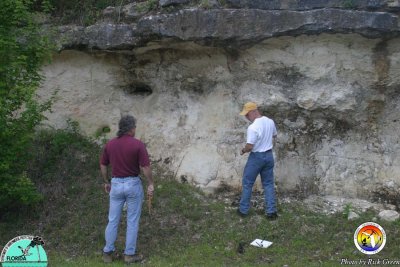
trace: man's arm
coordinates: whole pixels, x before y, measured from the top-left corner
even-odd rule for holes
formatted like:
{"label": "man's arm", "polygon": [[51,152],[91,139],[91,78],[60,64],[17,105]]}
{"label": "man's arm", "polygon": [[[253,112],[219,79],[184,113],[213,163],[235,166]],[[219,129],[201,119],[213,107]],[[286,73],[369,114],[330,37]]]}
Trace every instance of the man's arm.
{"label": "man's arm", "polygon": [[147,195],[152,196],[154,192],[154,184],[152,174],[151,167],[149,166],[144,166],[146,167],[141,167],[141,169],[143,173],[147,179],[148,184],[147,189]]}
{"label": "man's arm", "polygon": [[246,153],[251,152],[254,146],[253,144],[246,143],[245,147],[241,150],[240,155],[242,155]]}
{"label": "man's arm", "polygon": [[109,193],[111,189],[111,185],[109,180],[108,177],[108,169],[106,165],[100,164],[101,175],[102,175],[104,183],[104,189],[106,193]]}
{"label": "man's arm", "polygon": [[108,174],[107,166],[106,165],[100,164],[100,168],[102,176],[104,183],[109,183]]}

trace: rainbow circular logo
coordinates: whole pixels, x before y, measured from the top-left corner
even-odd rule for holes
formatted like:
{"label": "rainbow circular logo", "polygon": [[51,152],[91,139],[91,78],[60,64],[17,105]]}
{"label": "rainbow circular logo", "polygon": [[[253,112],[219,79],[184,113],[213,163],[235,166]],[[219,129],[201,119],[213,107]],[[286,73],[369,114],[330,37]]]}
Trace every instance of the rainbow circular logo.
{"label": "rainbow circular logo", "polygon": [[354,234],[354,242],[356,247],[363,253],[369,255],[375,254],[379,252],[384,248],[386,241],[386,234],[383,228],[379,224],[371,222],[366,222],[368,223],[361,224],[357,229]]}

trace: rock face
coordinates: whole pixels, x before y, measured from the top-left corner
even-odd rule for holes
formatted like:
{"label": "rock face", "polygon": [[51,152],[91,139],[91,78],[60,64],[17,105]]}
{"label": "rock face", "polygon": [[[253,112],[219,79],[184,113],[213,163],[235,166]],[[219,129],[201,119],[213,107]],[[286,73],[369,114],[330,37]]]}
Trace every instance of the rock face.
{"label": "rock face", "polygon": [[399,36],[398,16],[385,12],[372,12],[335,9],[323,9],[303,11],[244,9],[214,9],[210,10],[192,9],[186,9],[175,13],[144,16],[135,23],[131,24],[122,23],[118,24],[108,23],[101,23],[87,27],[65,26],[60,29],[59,47],[64,48],[80,48],[84,47],[103,50],[109,49],[118,50],[130,49],[143,46],[150,41],[156,41],[171,38],[182,41],[195,41],[202,45],[213,46],[219,46],[229,48],[244,48],[257,43],[268,38],[280,36],[295,36],[303,34],[319,34],[324,32],[333,33],[357,33],[370,38]]}
{"label": "rock face", "polygon": [[269,10],[273,9],[304,10],[316,9],[329,8],[339,8],[363,10],[393,10],[391,11],[397,10],[400,6],[399,1],[395,0],[313,0],[309,1],[303,0],[274,0],[270,1],[260,0],[226,0],[228,6],[235,8],[240,8],[263,9]]}
{"label": "rock face", "polygon": [[[185,179],[209,191],[223,183],[240,186],[242,172],[247,156],[240,156],[239,151],[244,146],[247,122],[238,114],[244,102],[252,100],[258,103],[265,115],[275,120],[279,133],[275,148],[277,189],[281,193],[305,197],[314,194],[379,200],[398,205],[400,180],[400,90],[400,44],[398,18],[389,5],[392,1],[353,1],[362,5],[363,11],[321,8],[316,3],[338,3],[343,1],[230,1],[226,3],[238,9],[188,9],[166,14],[145,15],[130,23],[100,23],[89,27],[67,26],[60,28],[61,37],[58,42],[62,51],[43,70],[46,80],[38,94],[45,99],[53,90],[58,89],[58,99],[48,117],[50,125],[61,128],[65,126],[67,119],[77,120],[86,134],[92,136],[106,126],[112,129],[108,139],[115,134],[120,116],[127,113],[135,115],[138,120],[137,134],[147,145],[153,161],[161,166],[177,179]],[[252,4],[280,3],[279,7],[263,7],[283,10],[264,10]],[[314,2],[316,7],[306,6],[303,2]]]}

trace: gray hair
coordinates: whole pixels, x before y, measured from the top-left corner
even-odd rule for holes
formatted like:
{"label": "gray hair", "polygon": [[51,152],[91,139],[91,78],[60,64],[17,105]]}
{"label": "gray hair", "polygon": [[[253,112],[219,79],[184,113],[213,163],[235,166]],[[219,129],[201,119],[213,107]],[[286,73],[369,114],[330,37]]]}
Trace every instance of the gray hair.
{"label": "gray hair", "polygon": [[136,120],[133,116],[129,115],[122,116],[119,122],[119,129],[117,133],[117,136],[120,137],[122,136],[131,130],[135,128],[136,128]]}

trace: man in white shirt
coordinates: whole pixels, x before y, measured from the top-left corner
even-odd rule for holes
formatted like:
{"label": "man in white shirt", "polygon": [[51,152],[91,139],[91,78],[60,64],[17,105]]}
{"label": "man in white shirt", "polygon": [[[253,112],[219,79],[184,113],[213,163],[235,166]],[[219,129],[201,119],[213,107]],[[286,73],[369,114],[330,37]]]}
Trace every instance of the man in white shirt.
{"label": "man in white shirt", "polygon": [[249,213],[252,189],[258,175],[260,173],[262,184],[264,189],[265,205],[265,210],[267,219],[275,220],[278,217],[276,207],[275,200],[274,177],[273,173],[274,163],[274,159],[272,151],[273,145],[273,138],[276,138],[277,133],[274,121],[267,117],[261,115],[256,104],[252,102],[248,102],[244,106],[240,115],[244,115],[252,123],[247,130],[247,141],[245,146],[241,151],[241,155],[250,152],[250,154],[244,170],[242,182],[242,194],[239,207],[237,211],[240,216],[245,217]]}

